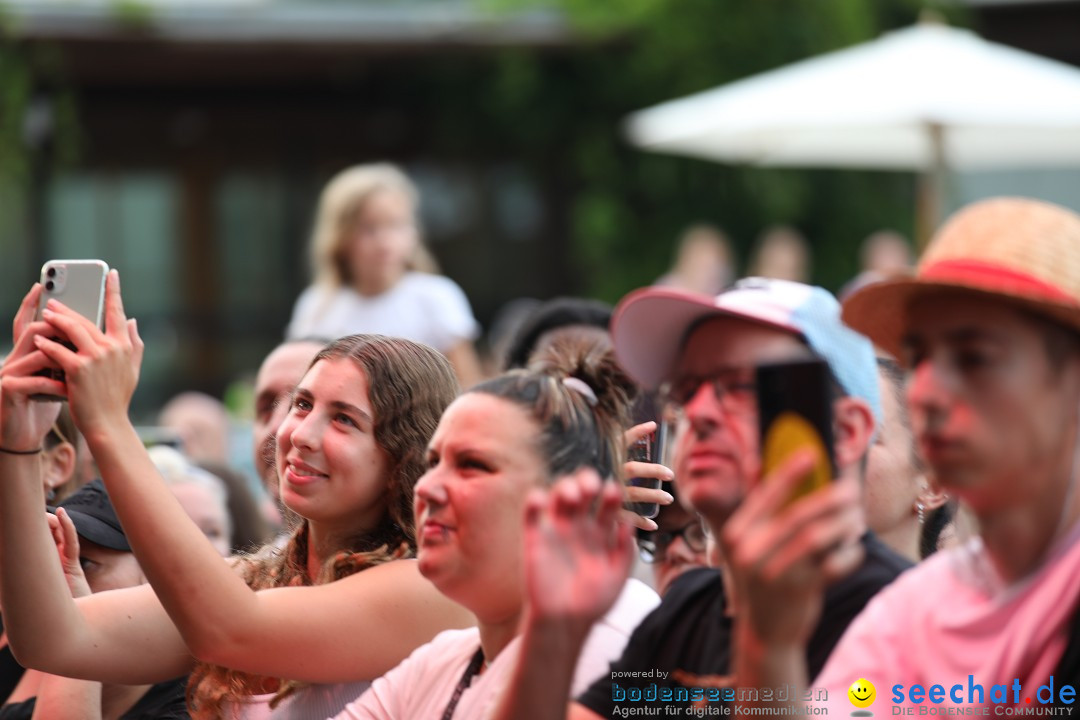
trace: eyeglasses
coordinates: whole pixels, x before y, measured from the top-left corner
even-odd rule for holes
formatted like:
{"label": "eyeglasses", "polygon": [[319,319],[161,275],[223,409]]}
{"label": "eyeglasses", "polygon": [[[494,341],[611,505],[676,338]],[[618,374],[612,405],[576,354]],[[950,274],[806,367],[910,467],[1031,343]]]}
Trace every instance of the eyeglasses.
{"label": "eyeglasses", "polygon": [[642,560],[647,563],[654,563],[662,561],[668,548],[676,538],[681,538],[693,552],[704,552],[706,548],[706,532],[703,524],[700,520],[695,519],[677,531],[638,531],[638,538],[639,553]]}
{"label": "eyeglasses", "polygon": [[704,376],[684,376],[668,384],[663,391],[665,404],[677,410],[683,408],[697,393],[702,385],[706,383],[710,385],[717,400],[727,411],[743,414],[753,411],[757,405],[756,384],[739,373],[733,373],[730,369],[710,375]]}

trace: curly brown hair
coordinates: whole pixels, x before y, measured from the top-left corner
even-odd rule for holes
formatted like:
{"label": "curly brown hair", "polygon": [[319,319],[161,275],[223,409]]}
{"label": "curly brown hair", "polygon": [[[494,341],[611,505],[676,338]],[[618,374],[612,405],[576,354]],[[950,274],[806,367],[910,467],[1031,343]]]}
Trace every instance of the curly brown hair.
{"label": "curly brown hair", "polygon": [[[447,359],[435,349],[407,340],[376,335],[351,335],[332,342],[316,355],[310,366],[323,360],[352,359],[366,376],[374,418],[374,439],[390,461],[386,490],[388,497],[387,512],[379,529],[357,536],[324,562],[318,577],[312,579],[307,572],[309,522],[301,519],[284,548],[269,545],[236,560],[236,569],[252,589],[321,584],[332,582],[372,566],[414,554],[416,549],[413,510],[413,486],[426,469],[425,456],[427,445],[444,410],[459,392],[456,377]],[[191,673],[188,685],[188,699],[192,717],[197,720],[221,717],[224,702],[276,690],[273,706],[303,685],[289,680],[262,677],[200,662]]]}

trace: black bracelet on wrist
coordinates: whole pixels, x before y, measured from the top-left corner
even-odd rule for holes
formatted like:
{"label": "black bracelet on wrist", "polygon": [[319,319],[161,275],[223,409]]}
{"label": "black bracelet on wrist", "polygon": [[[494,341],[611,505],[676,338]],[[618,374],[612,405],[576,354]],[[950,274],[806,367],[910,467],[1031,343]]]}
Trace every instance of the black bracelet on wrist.
{"label": "black bracelet on wrist", "polygon": [[35,455],[40,453],[43,451],[43,447],[39,447],[33,450],[14,450],[0,447],[0,453],[14,455]]}

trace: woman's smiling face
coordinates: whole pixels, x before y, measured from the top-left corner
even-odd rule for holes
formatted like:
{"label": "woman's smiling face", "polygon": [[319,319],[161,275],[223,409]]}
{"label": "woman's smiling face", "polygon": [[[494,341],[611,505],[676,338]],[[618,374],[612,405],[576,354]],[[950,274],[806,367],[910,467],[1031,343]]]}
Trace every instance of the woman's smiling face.
{"label": "woman's smiling face", "polygon": [[355,531],[371,531],[379,525],[386,511],[386,491],[389,460],[374,438],[375,417],[368,395],[368,380],[356,363],[349,359],[326,358],[315,363],[305,375],[293,393],[290,409],[277,432],[277,462],[281,475],[281,497],[284,504],[305,518]]}

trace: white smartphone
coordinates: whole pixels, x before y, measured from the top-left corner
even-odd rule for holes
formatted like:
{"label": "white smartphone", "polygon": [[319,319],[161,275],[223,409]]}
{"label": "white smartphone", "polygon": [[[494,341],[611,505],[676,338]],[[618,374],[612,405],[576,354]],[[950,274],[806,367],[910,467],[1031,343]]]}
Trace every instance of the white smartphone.
{"label": "white smartphone", "polygon": [[94,259],[84,260],[50,260],[43,265],[40,280],[42,288],[38,310],[38,318],[48,300],[55,299],[102,327],[104,304],[105,283],[109,268],[105,261]]}
{"label": "white smartphone", "polygon": [[[49,260],[42,266],[40,282],[42,289],[35,319],[39,319],[48,300],[55,299],[95,323],[99,328],[103,328],[105,284],[109,268],[104,261],[96,259],[78,259],[74,260]],[[63,372],[59,370],[45,370],[40,374],[65,382]],[[44,400],[63,400],[61,396],[37,395],[33,399]],[[76,348],[63,338],[53,338],[62,341],[72,349]]]}

